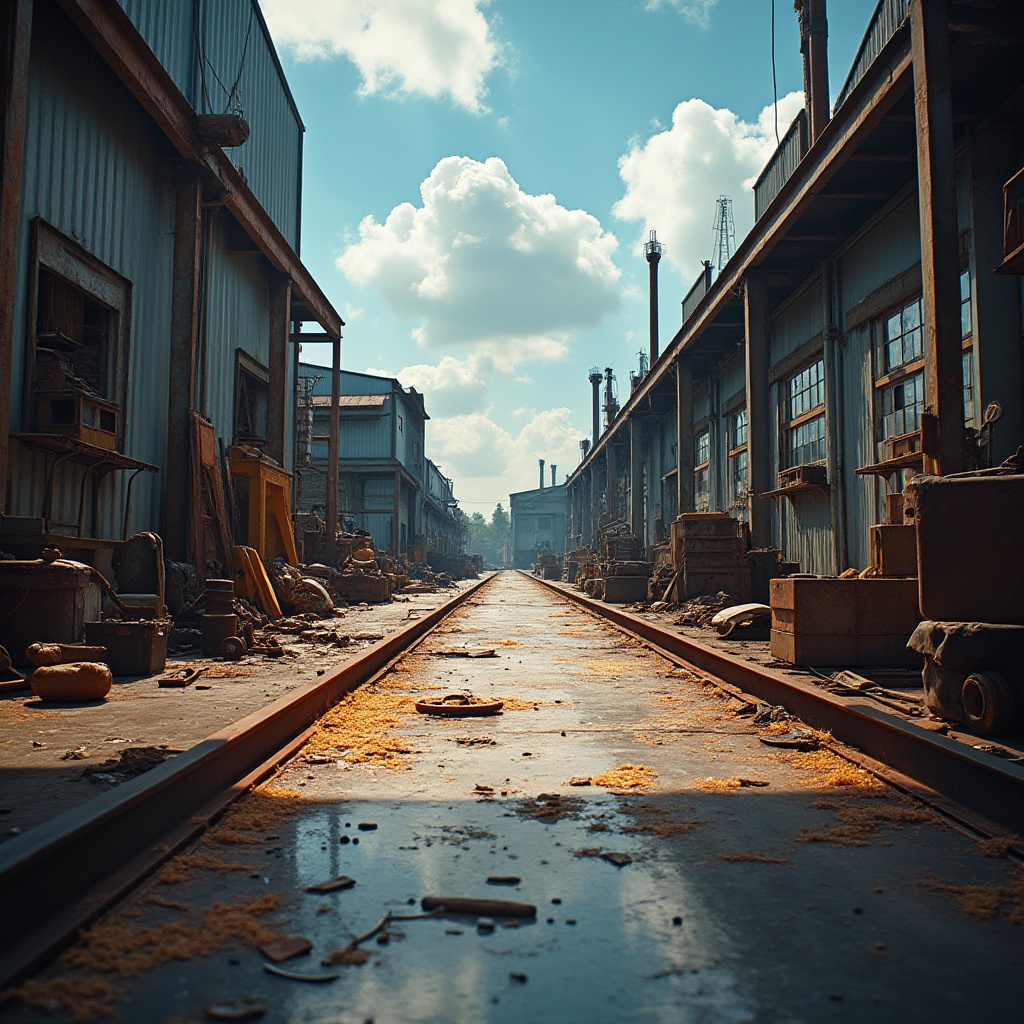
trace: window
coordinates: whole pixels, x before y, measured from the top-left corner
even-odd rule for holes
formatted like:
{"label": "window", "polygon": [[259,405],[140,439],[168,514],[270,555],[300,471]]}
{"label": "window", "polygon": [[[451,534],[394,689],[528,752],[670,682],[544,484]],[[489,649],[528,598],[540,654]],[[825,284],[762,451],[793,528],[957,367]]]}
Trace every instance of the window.
{"label": "window", "polygon": [[730,415],[728,424],[729,434],[729,479],[730,509],[745,508],[749,487],[747,438],[748,428],[747,408],[743,408]]}
{"label": "window", "polygon": [[25,386],[25,429],[29,431],[64,434],[103,448],[123,450],[123,413],[127,400],[128,339],[130,335],[131,283],[39,218],[32,224],[32,243],[35,256],[29,288],[29,323],[34,325],[27,339]]}
{"label": "window", "polygon": [[924,401],[923,347],[923,318],[921,297],[916,297],[885,318],[882,324],[876,354],[877,411],[880,418],[880,433],[883,440],[891,439],[919,430]]}
{"label": "window", "polygon": [[234,438],[236,444],[263,448],[267,440],[269,389],[269,370],[239,348],[236,353],[235,427]]}
{"label": "window", "polygon": [[824,461],[826,457],[825,422],[825,394],[823,360],[819,358],[784,381],[783,408],[783,456],[786,469]]}
{"label": "window", "polygon": [[403,417],[400,413],[397,418],[397,425],[399,433],[404,433],[404,421]]}
{"label": "window", "polygon": [[964,387],[964,406],[965,424],[970,427],[974,425],[975,416],[974,395],[973,325],[971,283],[969,268],[965,268],[960,277],[962,353],[962,367]]}
{"label": "window", "polygon": [[694,503],[695,511],[702,512],[710,511],[710,431],[706,429],[694,436]]}
{"label": "window", "polygon": [[537,518],[537,532],[551,531],[553,527],[553,517],[550,515],[539,515]]}

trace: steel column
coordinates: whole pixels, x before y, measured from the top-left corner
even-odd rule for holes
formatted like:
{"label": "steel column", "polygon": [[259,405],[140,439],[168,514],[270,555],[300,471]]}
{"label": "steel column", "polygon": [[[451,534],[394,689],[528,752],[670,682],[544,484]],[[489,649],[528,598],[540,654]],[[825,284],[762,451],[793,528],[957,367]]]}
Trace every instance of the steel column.
{"label": "steel column", "polygon": [[[910,9],[911,37],[917,134],[918,190],[920,220],[925,368],[925,411],[928,417],[921,426],[926,472],[946,474],[964,469],[964,412],[959,290],[959,259],[947,0],[912,0]],[[927,424],[932,424],[938,435],[935,439]]]}
{"label": "steel column", "polygon": [[0,309],[0,514],[6,511],[11,400],[15,324],[14,303],[19,246],[20,201],[22,177],[28,70],[33,0],[14,0],[4,4],[0,16],[0,82],[3,100],[0,106],[0,174],[0,296],[4,297]]}
{"label": "steel column", "polygon": [[328,451],[326,481],[327,490],[326,499],[326,557],[329,565],[336,566],[337,562],[338,493],[340,453],[340,401],[341,345],[340,339],[334,339],[332,345],[331,400],[329,418]]}
{"label": "steel column", "polygon": [[630,420],[630,497],[629,516],[631,530],[646,547],[645,526],[643,519],[642,468],[642,425],[638,416],[634,415]]}
{"label": "steel column", "polygon": [[675,362],[676,382],[677,474],[677,514],[693,511],[694,504],[693,489],[694,457],[693,426],[693,392],[692,365],[689,357],[681,356]]}
{"label": "steel column", "polygon": [[399,551],[400,523],[400,516],[401,510],[400,506],[401,484],[400,470],[396,469],[394,473],[394,489],[393,512],[392,537],[392,555],[397,563]]}
{"label": "steel column", "polygon": [[772,488],[772,471],[770,446],[769,391],[768,306],[767,280],[763,269],[750,269],[745,277],[746,379],[748,426],[749,520],[752,547],[757,548],[769,547],[771,542],[770,500],[761,496]]}
{"label": "steel column", "polygon": [[609,522],[614,522],[619,516],[618,498],[618,473],[617,458],[614,445],[610,441],[606,446],[606,500]]}
{"label": "steel column", "polygon": [[274,274],[270,286],[269,379],[267,419],[267,438],[266,453],[284,468],[287,430],[288,380],[287,356],[291,319],[290,312],[291,284],[287,275]]}
{"label": "steel column", "polygon": [[193,167],[182,166],[177,169],[175,185],[176,189],[170,332],[168,414],[168,444],[165,482],[165,501],[163,535],[165,551],[170,559],[187,561],[190,524],[182,510],[188,507],[189,494],[195,483],[191,478],[191,414],[196,405],[195,389],[199,316],[199,292],[202,214],[202,187],[198,173]]}

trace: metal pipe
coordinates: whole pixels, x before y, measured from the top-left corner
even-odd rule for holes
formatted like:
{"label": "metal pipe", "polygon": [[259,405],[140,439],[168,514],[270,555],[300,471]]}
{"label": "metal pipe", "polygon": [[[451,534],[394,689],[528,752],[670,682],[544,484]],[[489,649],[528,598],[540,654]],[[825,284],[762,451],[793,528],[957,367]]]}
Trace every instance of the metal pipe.
{"label": "metal pipe", "polygon": [[592,388],[592,446],[596,447],[601,432],[600,419],[600,386],[602,378],[601,371],[596,367],[592,367],[589,372],[588,378]]}
{"label": "metal pipe", "polygon": [[341,365],[341,339],[332,339],[331,402],[329,412],[329,423],[326,495],[326,537],[325,556],[328,564],[335,567],[337,560],[336,538],[338,523],[338,494],[340,451],[340,387]]}
{"label": "metal pipe", "polygon": [[656,231],[651,230],[649,240],[644,247],[644,253],[649,265],[649,326],[650,366],[655,363],[659,354],[658,301],[658,267],[663,251],[663,245],[657,240]]}
{"label": "metal pipe", "polygon": [[551,486],[553,487],[557,486],[556,476],[557,470],[556,464],[551,464],[550,470],[551,472]]}
{"label": "metal pipe", "polygon": [[538,460],[539,464],[539,489],[544,489],[545,485],[544,469],[545,467],[545,460],[542,458]]}

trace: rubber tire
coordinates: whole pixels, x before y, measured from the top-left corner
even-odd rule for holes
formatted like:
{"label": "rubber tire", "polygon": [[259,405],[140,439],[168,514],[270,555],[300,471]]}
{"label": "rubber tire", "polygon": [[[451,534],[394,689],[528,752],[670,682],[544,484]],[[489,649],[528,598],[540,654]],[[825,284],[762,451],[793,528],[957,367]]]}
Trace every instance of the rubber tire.
{"label": "rubber tire", "polygon": [[992,671],[979,671],[971,674],[964,681],[961,695],[966,721],[971,728],[985,736],[993,736],[1014,732],[1021,718],[1021,702],[1016,690],[1003,674]]}

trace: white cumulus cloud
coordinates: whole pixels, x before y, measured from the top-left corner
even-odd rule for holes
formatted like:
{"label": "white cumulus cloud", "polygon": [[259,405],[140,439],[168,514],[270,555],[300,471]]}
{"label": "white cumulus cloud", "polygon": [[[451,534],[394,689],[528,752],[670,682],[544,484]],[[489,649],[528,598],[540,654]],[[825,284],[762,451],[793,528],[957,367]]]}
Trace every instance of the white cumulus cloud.
{"label": "white cumulus cloud", "polygon": [[300,59],[323,59],[338,56],[351,60],[362,76],[360,94],[394,96],[419,95],[435,99],[444,97],[474,113],[485,112],[486,78],[502,62],[501,48],[483,11],[488,0],[301,0],[263,0],[263,11],[276,44],[292,49]]}
{"label": "white cumulus cloud", "polygon": [[455,479],[457,497],[470,502],[477,500],[499,500],[507,506],[507,493],[535,488],[538,483],[538,458],[546,459],[545,484],[550,484],[550,468],[553,463],[558,467],[557,482],[561,483],[580,461],[579,439],[588,435],[573,425],[569,408],[555,408],[537,412],[515,433],[508,431],[482,412],[453,416],[428,423],[428,445],[432,460],[443,466],[445,474]]}
{"label": "white cumulus cloud", "polygon": [[[776,148],[773,104],[764,108],[755,123],[745,122],[730,110],[716,108],[696,97],[677,104],[671,127],[635,142],[619,161],[619,170],[626,192],[613,209],[619,219],[642,222],[641,239],[653,228],[666,245],[665,258],[679,268],[685,281],[695,280],[700,270],[700,260],[710,258],[717,197],[724,195],[732,197],[737,243],[746,235],[753,223],[752,184]],[[803,105],[803,92],[792,92],[778,101],[780,135]]]}
{"label": "white cumulus cloud", "polygon": [[677,10],[686,20],[703,29],[707,29],[710,24],[711,13],[719,0],[647,0],[646,7],[651,10],[667,7]]}
{"label": "white cumulus cloud", "polygon": [[486,354],[507,370],[526,360],[554,360],[564,356],[573,333],[594,328],[619,304],[615,285],[620,273],[610,258],[618,243],[589,212],[561,207],[553,196],[524,193],[502,160],[493,157],[483,162],[453,155],[440,160],[420,188],[422,206],[406,202],[394,208],[382,224],[370,215],[359,225],[359,240],[345,249],[336,264],[356,285],[376,291],[391,311],[419,323],[412,335],[424,347],[438,352],[458,348]]}
{"label": "white cumulus cloud", "polygon": [[[383,374],[396,377],[405,387],[414,387],[423,394],[428,414],[435,419],[482,411],[488,407],[488,389],[494,366],[488,356],[472,355],[465,361],[446,355],[436,364],[419,364],[407,366],[396,373]],[[370,373],[381,373],[377,369]]]}

